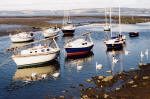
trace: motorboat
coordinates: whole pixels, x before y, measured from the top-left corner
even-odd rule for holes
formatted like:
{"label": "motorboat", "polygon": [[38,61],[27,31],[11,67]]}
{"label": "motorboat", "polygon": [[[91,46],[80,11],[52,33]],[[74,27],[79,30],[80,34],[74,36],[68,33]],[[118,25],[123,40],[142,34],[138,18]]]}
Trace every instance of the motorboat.
{"label": "motorboat", "polygon": [[45,30],[44,29],[43,34],[45,38],[50,37],[57,36],[60,30],[57,28],[49,28]]}
{"label": "motorboat", "polygon": [[21,32],[23,33],[12,34],[14,35],[10,34],[9,35],[9,36],[12,42],[16,43],[23,42],[33,41],[35,37],[35,36],[33,32]]}
{"label": "motorboat", "polygon": [[[65,45],[65,49],[67,53],[68,56],[75,55],[79,55],[89,53],[87,52],[91,51],[92,47],[93,49],[94,44],[90,35],[90,32],[86,33],[85,33],[72,40],[71,40]],[[86,39],[80,38],[81,36],[85,36],[86,35],[87,36],[88,34],[89,40],[89,41]]]}
{"label": "motorboat", "polygon": [[129,36],[131,37],[135,37],[139,36],[139,32],[129,32]]}

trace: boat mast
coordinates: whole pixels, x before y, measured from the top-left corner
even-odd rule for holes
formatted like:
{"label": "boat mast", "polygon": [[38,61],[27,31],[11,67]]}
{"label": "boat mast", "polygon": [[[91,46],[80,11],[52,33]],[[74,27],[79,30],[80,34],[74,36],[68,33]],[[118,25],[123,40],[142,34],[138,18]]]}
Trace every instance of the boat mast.
{"label": "boat mast", "polygon": [[112,30],[111,19],[111,7],[110,10],[110,26],[111,36],[112,38]]}
{"label": "boat mast", "polygon": [[107,26],[107,19],[106,8],[105,9],[105,23]]}
{"label": "boat mast", "polygon": [[63,22],[63,26],[65,26],[65,10],[64,13]]}
{"label": "boat mast", "polygon": [[93,44],[93,41],[90,34],[91,32],[88,33],[88,35],[91,43],[92,42]]}
{"label": "boat mast", "polygon": [[121,36],[121,23],[120,10],[120,3],[119,5],[119,33]]}
{"label": "boat mast", "polygon": [[68,22],[71,23],[70,10],[68,13]]}
{"label": "boat mast", "polygon": [[53,40],[56,46],[56,48],[60,49],[59,48],[59,47],[56,41],[55,42],[55,38],[54,36]]}

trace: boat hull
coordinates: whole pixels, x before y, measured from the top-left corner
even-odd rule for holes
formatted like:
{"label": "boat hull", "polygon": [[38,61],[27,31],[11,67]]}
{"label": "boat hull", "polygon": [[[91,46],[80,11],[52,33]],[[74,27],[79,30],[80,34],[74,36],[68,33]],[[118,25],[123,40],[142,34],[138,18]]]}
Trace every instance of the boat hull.
{"label": "boat hull", "polygon": [[14,43],[20,43],[25,42],[29,42],[34,40],[34,37],[28,38],[23,38],[25,39],[20,38],[10,37],[11,41]]}
{"label": "boat hull", "polygon": [[139,36],[139,33],[137,32],[130,32],[129,35],[131,37],[135,37]]}
{"label": "boat hull", "polygon": [[95,45],[92,45],[88,47],[78,48],[65,48],[66,51],[68,56],[76,55],[80,55],[89,53],[93,47]]}
{"label": "boat hull", "polygon": [[52,37],[58,35],[58,32],[49,33],[47,32],[43,32],[44,37],[47,38],[48,37]]}
{"label": "boat hull", "polygon": [[123,48],[123,44],[106,44],[108,50],[109,49],[122,49]]}
{"label": "boat hull", "polygon": [[63,34],[66,35],[73,35],[73,34],[75,31],[75,29],[71,30],[68,30],[62,29]]}
{"label": "boat hull", "polygon": [[12,56],[13,59],[18,66],[19,68],[24,67],[35,65],[42,64],[53,60],[57,57],[58,53],[52,53],[50,54],[41,55],[29,56]]}

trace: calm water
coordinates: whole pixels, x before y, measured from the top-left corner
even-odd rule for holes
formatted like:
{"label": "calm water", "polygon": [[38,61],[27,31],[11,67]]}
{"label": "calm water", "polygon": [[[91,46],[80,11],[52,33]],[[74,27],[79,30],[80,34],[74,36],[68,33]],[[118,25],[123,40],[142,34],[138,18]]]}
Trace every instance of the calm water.
{"label": "calm water", "polygon": [[[62,41],[64,41],[72,37],[64,37],[60,36],[60,38],[56,41],[58,42],[61,49],[61,52],[59,58],[55,61],[51,63],[45,64],[44,63],[43,67],[24,69],[17,69],[16,65],[12,59],[8,62],[2,66],[0,66],[0,99],[44,99],[48,97],[49,95],[53,97],[60,95],[64,95],[64,89],[70,95],[76,96],[75,97],[75,99],[77,99],[80,97],[80,93],[77,91],[81,88],[77,85],[82,82],[85,86],[83,87],[86,88],[90,85],[84,80],[86,80],[92,77],[92,76],[101,75],[105,76],[115,74],[116,72],[129,71],[131,67],[136,68],[134,69],[139,69],[138,64],[140,61],[140,52],[143,51],[143,54],[147,48],[148,49],[150,50],[150,23],[142,23],[144,24],[128,25],[122,25],[122,29],[123,33],[127,36],[127,41],[126,45],[123,50],[124,51],[109,52],[105,51],[107,50],[104,43],[103,42],[106,37],[106,33],[102,31],[104,30],[102,25],[95,24],[97,25],[91,25],[81,26],[76,29],[75,35],[77,35],[85,32],[92,31],[91,35],[93,39],[94,44],[95,44],[93,49],[89,56],[83,56],[79,58],[71,59],[67,58],[65,51],[63,48],[64,45]],[[8,36],[2,36],[4,37],[0,37],[0,64],[4,61],[9,57],[9,53],[4,53],[3,51],[11,46],[13,46]],[[47,79],[39,80],[34,81],[28,84],[24,82],[22,82],[23,79],[27,79],[31,74],[36,72],[39,76],[43,74],[47,74],[48,75]],[[132,32],[130,31],[139,31],[141,36],[133,38],[128,37],[128,32]],[[99,64],[103,64],[103,66],[102,70],[100,70],[96,71],[96,60]],[[112,64],[112,58],[113,54],[119,61],[119,62],[115,64]],[[54,79],[52,76],[52,74],[59,71],[60,75],[58,78]],[[119,30],[118,25],[113,25],[113,31],[116,32]],[[150,59],[145,56],[142,61],[145,62],[150,62]],[[77,70],[77,64],[83,66],[82,70]],[[129,55],[127,57],[124,53],[125,50],[130,51]],[[105,72],[107,70],[113,70],[112,74],[109,74]],[[70,86],[75,86],[75,89],[70,88]],[[91,82],[90,86],[94,86],[93,82],[92,84]],[[40,32],[36,34],[40,34],[42,32]],[[62,35],[62,33],[59,34]],[[119,86],[121,85],[116,85]]]}
{"label": "calm water", "polygon": [[4,24],[0,24],[0,36],[6,35],[10,33],[8,32],[10,32],[17,29],[29,30],[33,29],[31,27],[24,25],[12,25]]}

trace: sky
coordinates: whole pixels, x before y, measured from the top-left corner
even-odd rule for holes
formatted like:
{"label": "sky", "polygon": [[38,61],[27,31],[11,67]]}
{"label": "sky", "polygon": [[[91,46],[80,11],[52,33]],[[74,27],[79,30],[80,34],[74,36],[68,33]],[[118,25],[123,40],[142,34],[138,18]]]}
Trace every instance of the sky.
{"label": "sky", "polygon": [[0,0],[1,1],[0,6],[0,10],[69,10],[74,9],[91,8],[97,8],[114,7],[118,7],[119,3],[121,7],[138,8],[150,8],[150,0]]}

